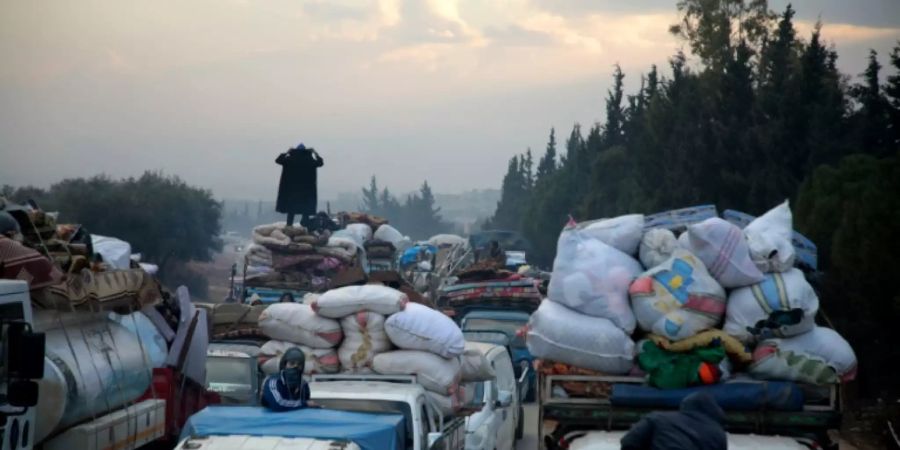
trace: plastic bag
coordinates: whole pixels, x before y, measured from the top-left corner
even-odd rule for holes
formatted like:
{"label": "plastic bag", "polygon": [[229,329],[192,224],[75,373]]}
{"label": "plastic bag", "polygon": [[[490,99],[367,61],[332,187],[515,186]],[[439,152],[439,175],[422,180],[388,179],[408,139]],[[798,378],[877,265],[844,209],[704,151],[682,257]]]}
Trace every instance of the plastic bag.
{"label": "plastic bag", "polygon": [[857,361],[854,351],[847,341],[831,328],[816,327],[808,332],[791,338],[765,340],[759,344],[754,352],[754,361],[749,368],[749,372],[755,377],[765,379],[789,380],[820,385],[852,380],[856,376]]}
{"label": "plastic bag", "polygon": [[397,249],[403,241],[404,237],[397,229],[389,225],[385,224],[386,225],[382,225],[374,232],[373,237],[375,240],[379,240],[389,242],[395,246]]}
{"label": "plastic bag", "polygon": [[633,366],[634,342],[622,330],[607,319],[584,315],[553,302],[544,301],[530,319],[526,336],[526,341],[529,352],[535,357],[549,359],[578,367],[596,370],[609,374],[626,374]]}
{"label": "plastic bag", "polygon": [[724,331],[746,343],[773,337],[789,337],[808,332],[815,326],[815,317],[818,311],[819,301],[815,291],[805,278],[804,273],[796,268],[786,272],[766,274],[763,282],[731,291],[728,302]]}
{"label": "plastic bag", "polygon": [[663,263],[670,258],[675,250],[678,246],[678,242],[673,232],[667,229],[661,228],[655,228],[647,231],[642,238],[639,249],[639,255],[640,261],[645,268],[651,269]]}
{"label": "plastic bag", "polygon": [[743,229],[747,239],[751,258],[760,270],[765,273],[774,272],[784,272],[789,270],[793,267],[796,256],[792,241],[792,214],[787,200],[780,205],[754,220]]}
{"label": "plastic bag", "polygon": [[465,340],[462,332],[453,320],[442,313],[426,306],[414,303],[409,303],[404,310],[390,316],[385,323],[385,330],[392,343],[402,349],[427,351],[448,358],[460,355],[465,347]]}
{"label": "plastic bag", "polygon": [[579,223],[579,227],[586,235],[599,240],[619,250],[628,255],[636,255],[643,235],[644,217],[642,214],[632,214],[606,219],[602,219]]}
{"label": "plastic bag", "polygon": [[552,275],[548,289],[548,299],[587,315],[607,318],[629,334],[635,329],[635,319],[628,302],[628,288],[631,281],[641,273],[642,269],[639,263],[631,257],[597,239],[592,238],[570,224],[560,234]]}
{"label": "plastic bag", "polygon": [[674,340],[681,340],[718,325],[725,313],[726,305],[726,292],[709,274],[701,261],[695,256],[686,250],[679,248],[674,253],[672,257],[663,264],[648,271],[632,283],[629,291],[635,316],[641,329]]}
{"label": "plastic bag", "polygon": [[725,288],[734,288],[751,285],[761,282],[764,276],[751,259],[746,239],[740,228],[722,219],[714,217],[688,227],[686,234],[686,249],[699,258],[704,264],[711,275]]}

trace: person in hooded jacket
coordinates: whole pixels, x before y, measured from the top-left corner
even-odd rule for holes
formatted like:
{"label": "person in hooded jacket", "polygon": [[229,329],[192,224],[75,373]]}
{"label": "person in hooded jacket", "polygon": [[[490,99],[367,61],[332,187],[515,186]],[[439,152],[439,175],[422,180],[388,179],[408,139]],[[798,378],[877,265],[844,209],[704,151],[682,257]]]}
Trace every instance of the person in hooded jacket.
{"label": "person in hooded jacket", "polygon": [[726,418],[724,412],[711,395],[705,392],[698,392],[685,397],[678,412],[656,412],[648,414],[632,427],[620,441],[622,450],[683,450],[687,449],[706,450],[727,450],[727,436],[722,424]]}
{"label": "person in hooded jacket", "polygon": [[310,395],[309,386],[302,378],[305,366],[305,355],[302,350],[296,347],[292,347],[283,354],[279,363],[279,372],[266,378],[264,382],[261,401],[262,405],[274,411],[286,411],[304,408],[308,406]]}

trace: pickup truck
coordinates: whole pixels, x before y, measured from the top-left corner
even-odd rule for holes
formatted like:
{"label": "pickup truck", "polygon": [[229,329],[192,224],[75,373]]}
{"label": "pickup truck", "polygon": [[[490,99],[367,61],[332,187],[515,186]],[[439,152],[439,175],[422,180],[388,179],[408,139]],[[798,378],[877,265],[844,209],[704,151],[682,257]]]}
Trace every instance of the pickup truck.
{"label": "pickup truck", "polygon": [[225,405],[259,405],[260,387],[264,377],[257,362],[259,347],[250,342],[242,343],[238,341],[215,341],[210,343],[207,353],[206,366],[206,386],[207,390],[218,394],[221,398],[221,403]]}
{"label": "pickup truck", "polygon": [[[617,439],[608,446],[602,445],[603,438],[596,437],[597,445],[575,446],[576,439],[590,433],[596,436],[618,437],[646,414],[655,411],[678,410],[678,402],[670,396],[643,390],[643,377],[576,374],[552,374],[538,369],[538,437],[541,449],[592,449],[618,448]],[[726,408],[726,429],[729,433],[729,448],[753,448],[797,448],[797,442],[808,448],[836,448],[836,443],[831,442],[829,431],[841,428],[841,385],[814,386],[797,383],[735,379],[736,386],[727,386],[732,381],[708,387],[730,397],[741,396],[741,403],[757,400],[755,408]],[[688,225],[719,215],[714,205],[703,205],[645,216],[645,229],[660,227],[679,231]],[[796,231],[792,240],[797,256],[796,266],[808,274],[817,271],[816,246]],[[721,217],[741,227],[746,226],[754,217],[732,210],[725,210]],[[799,389],[802,393],[791,407],[781,407],[787,398]]]}
{"label": "pickup truck", "polygon": [[530,370],[534,359],[528,350],[524,338],[519,332],[528,322],[531,313],[521,310],[489,309],[479,309],[475,308],[464,314],[460,320],[460,326],[463,332],[500,331],[506,334],[508,338],[508,348],[511,357],[516,379],[521,378],[523,373],[528,372],[521,387],[525,401],[533,401],[535,393],[535,377],[534,372]]}
{"label": "pickup truck", "polygon": [[[205,409],[190,419],[177,449],[288,448],[291,439],[333,440],[357,445],[364,450],[460,450],[464,448],[465,434],[464,417],[445,417],[430,401],[421,385],[417,384],[414,377],[371,375],[313,375],[310,383],[311,401],[316,407],[286,412],[273,412],[261,407],[219,407]],[[244,447],[229,447],[222,444],[217,447],[206,446],[211,442],[219,442],[227,438],[238,441]],[[280,443],[285,447],[275,447],[275,443]]]}

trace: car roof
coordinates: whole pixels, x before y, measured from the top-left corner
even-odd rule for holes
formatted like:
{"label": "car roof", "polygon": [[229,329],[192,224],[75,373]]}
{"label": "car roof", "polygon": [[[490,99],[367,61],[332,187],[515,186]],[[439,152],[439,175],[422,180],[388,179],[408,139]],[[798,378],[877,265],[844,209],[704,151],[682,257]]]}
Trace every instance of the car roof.
{"label": "car roof", "polygon": [[465,315],[464,319],[484,319],[507,320],[523,320],[527,321],[530,317],[529,313],[523,311],[511,310],[499,310],[479,309],[475,309]]}
{"label": "car roof", "polygon": [[252,358],[249,354],[237,351],[230,350],[216,349],[210,349],[206,352],[208,357],[216,357],[239,358]]}

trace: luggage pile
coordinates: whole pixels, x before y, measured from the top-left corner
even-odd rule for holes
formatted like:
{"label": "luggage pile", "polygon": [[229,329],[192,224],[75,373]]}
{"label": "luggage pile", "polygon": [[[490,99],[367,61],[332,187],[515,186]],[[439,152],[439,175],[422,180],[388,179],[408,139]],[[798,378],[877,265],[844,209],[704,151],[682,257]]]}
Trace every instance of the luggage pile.
{"label": "luggage pile", "polygon": [[681,224],[633,215],[578,224],[571,221],[561,232],[547,296],[528,323],[526,339],[531,354],[544,360],[538,369],[547,374],[577,373],[580,369],[608,375],[644,375],[647,385],[664,390],[719,383],[734,377],[787,381],[819,386],[851,380],[855,375],[856,359],[851,346],[833,330],[818,326],[815,321],[819,306],[817,294],[798,267],[790,207],[786,202],[748,223],[734,213],[720,219],[712,206],[703,221]]}
{"label": "luggage pile", "polygon": [[277,371],[279,358],[288,347],[299,346],[307,356],[306,373],[340,373],[396,375],[413,375],[446,415],[452,414],[470,400],[472,393],[462,388],[461,383],[484,380],[494,374],[484,356],[466,348],[462,332],[450,318],[424,305],[410,302],[405,293],[386,286],[370,284],[343,287],[307,297],[308,303],[280,303],[269,306],[259,316],[259,329],[272,340],[262,346],[260,365],[267,374]]}
{"label": "luggage pile", "polygon": [[282,223],[257,226],[253,231],[253,244],[249,246],[245,255],[245,286],[301,292],[322,292],[334,286],[333,281],[343,275],[364,272],[368,263],[390,267],[397,250],[407,239],[383,220],[366,215],[345,213],[343,217],[346,222],[345,228],[334,231],[311,232],[300,226],[287,226]]}

